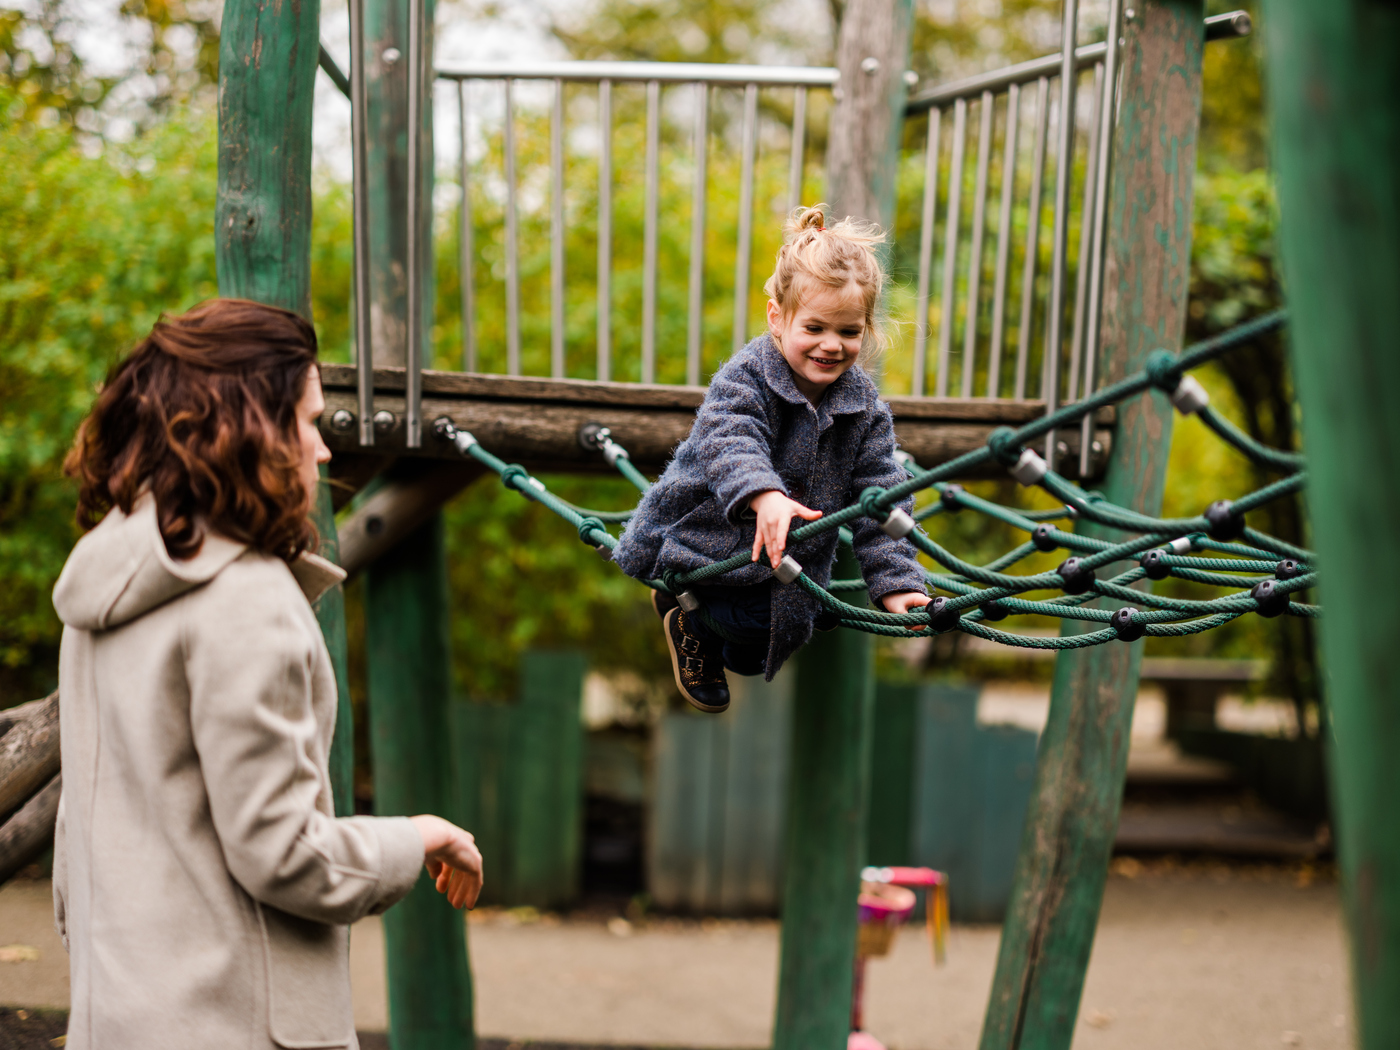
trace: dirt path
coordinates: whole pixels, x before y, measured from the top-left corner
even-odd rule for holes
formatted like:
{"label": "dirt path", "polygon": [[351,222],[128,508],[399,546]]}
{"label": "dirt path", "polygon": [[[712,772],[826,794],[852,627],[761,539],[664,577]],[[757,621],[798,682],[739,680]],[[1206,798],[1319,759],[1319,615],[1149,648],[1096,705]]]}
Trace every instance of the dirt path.
{"label": "dirt path", "polygon": [[[1291,1046],[1341,1050],[1352,1046],[1344,948],[1335,884],[1309,878],[1308,869],[1201,865],[1144,867],[1120,858],[1109,884],[1074,1043],[1077,1050],[1260,1050]],[[629,928],[597,918],[519,922],[515,915],[482,913],[470,928],[479,1030],[486,1036],[631,1046],[758,1047],[767,1045],[776,980],[777,923],[661,920]],[[968,1050],[975,1046],[996,954],[998,931],[992,927],[955,927],[946,967],[934,970],[922,932],[902,933],[891,956],[870,964],[867,1026],[895,1050]],[[38,949],[38,959],[0,963],[0,1004],[32,1008],[67,1006],[66,960],[48,919],[48,883],[17,882],[0,889],[0,945],[22,944]],[[358,1028],[382,1031],[386,1018],[380,929],[376,919],[358,925],[351,943]]]}

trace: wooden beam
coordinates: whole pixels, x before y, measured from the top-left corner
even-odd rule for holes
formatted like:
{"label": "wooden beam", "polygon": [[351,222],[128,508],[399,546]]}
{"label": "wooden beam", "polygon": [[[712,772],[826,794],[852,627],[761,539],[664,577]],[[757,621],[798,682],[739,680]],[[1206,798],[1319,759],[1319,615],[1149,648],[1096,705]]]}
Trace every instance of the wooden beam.
{"label": "wooden beam", "polygon": [[26,706],[25,717],[15,719],[0,738],[0,818],[18,808],[60,770],[59,699],[56,691],[46,698]]}
{"label": "wooden beam", "polygon": [[417,464],[415,475],[390,480],[372,493],[342,525],[340,531],[340,564],[352,577],[388,552],[422,525],[450,499],[486,471],[474,462]]}
{"label": "wooden beam", "polygon": [[[1057,657],[1049,717],[1039,745],[1036,773],[981,1042],[981,1050],[1068,1050],[1071,1044],[1118,821],[1143,642],[1061,652]],[[1142,368],[1149,353],[1158,348],[1181,349],[1188,297],[1196,136],[1200,114],[1203,0],[1144,0],[1125,24],[1124,71],[1113,152],[1100,376],[1111,384]],[[1152,391],[1121,405],[1116,441],[1102,487],[1108,500],[1150,516],[1160,513],[1173,413],[1164,395]],[[1122,536],[1081,522],[1079,529],[1089,535]],[[1065,634],[1088,629],[1077,621],[1063,621]]]}
{"label": "wooden beam", "polygon": [[61,792],[61,776],[56,774],[0,827],[0,885],[5,882],[26,865],[36,860],[52,842]]}
{"label": "wooden beam", "polygon": [[[424,372],[423,420],[446,416],[460,428],[470,431],[492,453],[538,471],[609,472],[601,456],[580,446],[576,437],[581,426],[594,421],[608,427],[641,469],[659,472],[689,431],[706,389],[695,387],[511,377],[449,372]],[[998,425],[1021,426],[1044,415],[1044,402],[1007,399],[889,398],[900,445],[927,469],[979,448]],[[334,453],[366,458],[371,455],[418,456],[454,459],[460,456],[450,444],[426,432],[422,449],[405,448],[403,426],[403,368],[375,369],[376,406],[395,415],[395,428],[378,436],[372,449],[360,448],[353,419],[356,408],[354,373],[348,366],[326,365],[322,376],[327,404],[321,430]],[[1092,463],[1101,468],[1112,446],[1115,411],[1109,407],[1096,415],[1096,440],[1101,446]],[[1078,436],[1067,432],[1064,437],[1076,462]],[[978,476],[1004,477],[1004,471],[993,464]],[[338,430],[334,424],[337,412],[348,413],[349,424]]]}

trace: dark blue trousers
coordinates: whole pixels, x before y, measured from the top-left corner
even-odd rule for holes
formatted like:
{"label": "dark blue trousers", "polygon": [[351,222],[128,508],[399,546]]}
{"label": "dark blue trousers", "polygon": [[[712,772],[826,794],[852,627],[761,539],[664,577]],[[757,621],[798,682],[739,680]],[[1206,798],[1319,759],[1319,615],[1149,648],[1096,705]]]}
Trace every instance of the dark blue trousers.
{"label": "dark blue trousers", "polygon": [[719,657],[726,669],[740,675],[750,676],[763,674],[769,648],[771,620],[771,593],[773,581],[769,580],[762,583],[744,586],[696,586],[691,589],[701,601],[703,611],[720,630],[713,629],[705,623],[705,616],[687,617],[706,654]]}

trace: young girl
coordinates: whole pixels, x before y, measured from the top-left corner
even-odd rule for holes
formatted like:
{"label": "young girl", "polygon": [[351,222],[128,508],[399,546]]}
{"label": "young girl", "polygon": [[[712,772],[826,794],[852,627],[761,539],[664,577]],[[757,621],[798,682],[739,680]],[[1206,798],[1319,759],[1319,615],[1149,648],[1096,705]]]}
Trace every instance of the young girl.
{"label": "young girl", "polygon": [[[694,569],[748,550],[753,563],[689,589],[699,599],[706,617],[679,608],[675,598],[656,592],[653,600],[663,621],[677,686],[691,704],[704,712],[722,712],[730,704],[725,668],[741,675],[773,674],[811,635],[821,605],[798,586],[775,585],[772,569],[757,562],[764,549],[774,567],[789,553],[815,583],[828,584],[839,533],[830,529],[788,548],[787,535],[794,518],[808,522],[855,502],[867,486],[893,487],[907,476],[894,457],[896,447],[891,414],[859,360],[869,360],[880,349],[876,313],[884,278],[873,248],[884,239],[877,229],[847,220],[826,228],[822,205],[794,211],[768,283],[768,333],[750,342],[715,375],[691,431],[656,484],[645,495],[613,554],[623,571],[642,580]],[[871,518],[853,522],[854,550],[872,601],[901,614],[929,602],[913,544],[887,536]]]}

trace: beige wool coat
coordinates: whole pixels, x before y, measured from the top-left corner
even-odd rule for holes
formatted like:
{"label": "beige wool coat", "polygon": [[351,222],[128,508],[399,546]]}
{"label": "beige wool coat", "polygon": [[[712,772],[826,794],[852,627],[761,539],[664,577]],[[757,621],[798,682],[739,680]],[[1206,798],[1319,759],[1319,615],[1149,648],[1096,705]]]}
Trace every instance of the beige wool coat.
{"label": "beige wool coat", "polygon": [[413,887],[423,866],[423,840],[408,818],[334,818],[327,765],[337,706],[333,668],[309,602],[344,576],[332,563],[306,555],[294,566],[213,534],[193,559],[174,561],[159,535],[153,498],[146,495],[128,516],[115,509],[75,546],[55,589],[54,604],[65,625],[59,661],[63,784],[53,862],[56,924],[70,955],[72,1009],[66,1046],[73,1050],[354,1048],[346,925],[392,905]]}

